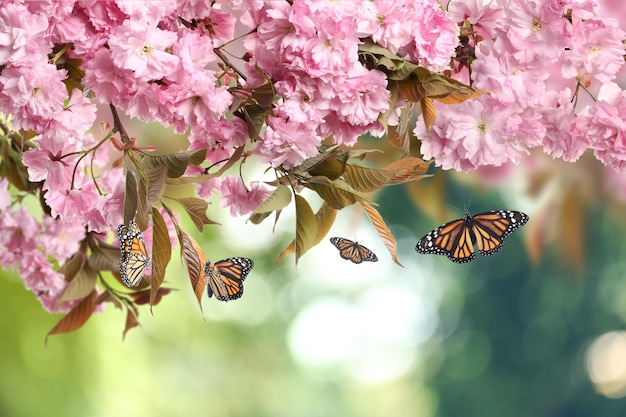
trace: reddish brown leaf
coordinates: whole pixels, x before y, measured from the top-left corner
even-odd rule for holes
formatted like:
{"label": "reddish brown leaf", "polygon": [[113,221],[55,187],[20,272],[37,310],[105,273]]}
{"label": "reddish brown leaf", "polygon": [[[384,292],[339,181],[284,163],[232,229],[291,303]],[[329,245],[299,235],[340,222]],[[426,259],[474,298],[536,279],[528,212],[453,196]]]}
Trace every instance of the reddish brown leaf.
{"label": "reddish brown leaf", "polygon": [[153,225],[152,266],[151,293],[151,300],[150,304],[155,305],[154,300],[156,299],[158,291],[165,277],[166,268],[171,258],[171,244],[167,228],[163,218],[155,207],[152,211]]}
{"label": "reddish brown leaf", "polygon": [[377,210],[365,202],[360,202],[367,215],[373,225],[390,253],[393,260],[398,265],[404,267],[398,260],[397,257],[396,247],[397,247],[395,238]]}
{"label": "reddish brown leaf", "polygon": [[138,326],[139,326],[138,318],[139,312],[137,308],[133,306],[131,310],[130,306],[127,311],[127,316],[125,326],[123,333],[123,341],[125,338],[125,336],[129,330]]}
{"label": "reddish brown leaf", "polygon": [[425,126],[427,132],[434,122],[435,122],[437,114],[437,110],[431,98],[425,97],[420,102],[421,109]]}
{"label": "reddish brown leaf", "polygon": [[45,343],[47,344],[48,337],[55,334],[59,334],[71,332],[78,329],[84,325],[84,324],[94,312],[96,306],[95,301],[97,297],[97,293],[94,289],[89,296],[84,299],[65,315],[47,335]]}
{"label": "reddish brown leaf", "polygon": [[151,303],[151,291],[147,290],[130,294],[130,296],[134,301],[135,305],[144,305],[149,303],[152,305],[157,305],[161,300],[163,296],[170,293],[173,289],[162,287],[160,287],[157,292],[157,295]]}
{"label": "reddish brown leaf", "polygon": [[191,197],[193,198],[181,198],[177,200],[181,204],[188,214],[199,232],[203,232],[204,225],[211,224],[220,224],[216,222],[211,220],[207,217],[206,212],[208,207],[208,203],[206,201],[199,198]]}
{"label": "reddish brown leaf", "polygon": [[190,281],[198,302],[199,306],[202,312],[202,298],[208,281],[208,277],[204,271],[204,266],[207,261],[206,257],[199,245],[189,234],[182,230],[179,230],[179,234],[178,236],[181,248],[181,256],[184,261],[187,268]]}

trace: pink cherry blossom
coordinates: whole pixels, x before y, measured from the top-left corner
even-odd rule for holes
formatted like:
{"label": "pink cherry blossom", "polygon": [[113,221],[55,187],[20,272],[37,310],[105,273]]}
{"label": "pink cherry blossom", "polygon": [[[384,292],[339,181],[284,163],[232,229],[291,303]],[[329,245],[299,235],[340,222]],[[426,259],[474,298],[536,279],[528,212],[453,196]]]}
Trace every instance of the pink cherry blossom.
{"label": "pink cherry blossom", "polygon": [[510,0],[505,9],[507,18],[500,21],[499,33],[509,46],[515,49],[514,57],[521,63],[536,63],[543,66],[550,62],[555,62],[562,54],[565,46],[562,42],[566,39],[565,32],[565,20],[561,14],[554,13],[550,8],[549,2],[532,0]]}
{"label": "pink cherry blossom", "polygon": [[587,118],[585,127],[588,137],[594,138],[592,145],[596,157],[606,165],[618,170],[622,170],[626,168],[626,120],[623,115],[626,115],[626,92],[613,82],[602,86],[599,92],[597,102],[582,114]]}
{"label": "pink cherry blossom", "polygon": [[393,53],[397,53],[400,48],[410,43],[412,39],[411,26],[405,23],[411,18],[413,9],[412,5],[414,2],[406,0],[400,1],[394,1],[376,0],[362,9],[360,17],[370,22],[371,29],[368,30],[372,33],[365,33],[371,36],[373,41],[388,49]]}
{"label": "pink cherry blossom", "polygon": [[516,139],[519,127],[522,123],[521,117],[516,116],[516,108],[499,105],[496,101],[487,97],[462,103],[447,111],[440,113],[436,121],[428,132],[424,128],[423,122],[419,119],[414,133],[422,142],[421,151],[426,159],[434,158],[436,165],[446,169],[452,169],[463,171],[474,169],[481,165],[493,165],[498,166],[510,160],[515,162],[519,161],[520,153],[528,153]]}
{"label": "pink cherry blossom", "polygon": [[229,108],[233,100],[233,96],[227,91],[226,87],[216,87],[216,80],[213,74],[207,71],[195,71],[191,76],[177,93],[175,98],[176,102],[174,110],[187,126],[207,128],[213,124],[217,123],[220,118]]}
{"label": "pink cherry blossom", "polygon": [[0,214],[4,211],[10,206],[11,202],[11,196],[9,190],[9,181],[5,178],[0,178]]}
{"label": "pink cherry blossom", "polygon": [[28,10],[26,5],[9,2],[3,2],[0,12],[0,65],[13,64],[18,66],[36,62],[46,59],[46,55],[51,49],[52,45],[48,43],[45,37],[45,33],[48,27],[48,22],[45,15],[33,14]]}
{"label": "pink cherry blossom", "polygon": [[126,21],[123,25],[118,27],[112,34],[108,41],[113,61],[121,68],[133,71],[137,78],[144,81],[157,80],[172,74],[177,69],[180,59],[176,56],[166,51],[167,48],[171,48],[177,39],[176,33],[160,29],[148,21]]}
{"label": "pink cherry blossom", "polygon": [[498,21],[504,17],[504,10],[500,7],[492,0],[485,1],[481,0],[465,0],[461,1],[451,1],[448,8],[448,14],[451,19],[460,25],[465,21],[469,22],[472,26],[472,30],[483,39],[492,39],[495,35],[494,30]]}
{"label": "pink cherry blossom", "polygon": [[533,105],[535,100],[546,91],[545,81],[550,74],[544,69],[539,70],[526,63],[520,63],[512,54],[497,51],[491,41],[480,42],[476,52],[477,59],[472,63],[472,76],[474,80],[473,87],[491,92],[501,103],[515,103],[523,108]]}
{"label": "pink cherry blossom", "polygon": [[44,216],[43,223],[44,227],[44,231],[39,240],[44,253],[52,256],[58,260],[61,265],[68,259],[79,250],[79,242],[83,240],[85,236],[85,227],[80,223],[72,220],[68,220],[60,218],[54,219],[48,216]]}
{"label": "pink cherry blossom", "polygon": [[45,181],[45,185],[44,189],[65,189],[70,185],[75,165],[78,159],[78,155],[68,155],[79,150],[80,143],[77,138],[71,137],[49,136],[45,135],[35,139],[35,143],[40,147],[38,148],[29,150],[23,153],[23,162],[28,169],[29,176],[29,180],[33,182]]}
{"label": "pink cherry blossom", "polygon": [[298,124],[292,121],[287,121],[281,118],[269,116],[268,125],[263,135],[263,139],[255,143],[254,149],[261,162],[268,162],[274,167],[282,166],[288,169],[294,168],[306,159],[315,155],[319,152],[317,148],[321,142],[321,138],[313,131],[303,124]]}
{"label": "pink cherry blossom", "polygon": [[623,39],[626,38],[626,33],[619,28],[614,21],[602,19],[589,19],[582,21],[575,21],[573,25],[573,32],[563,68],[563,76],[570,78],[578,77],[582,72],[595,78],[601,83],[605,84],[615,79],[617,72],[624,63],[624,48]]}
{"label": "pink cherry blossom", "polygon": [[262,202],[271,194],[271,191],[261,183],[256,181],[251,182],[249,190],[240,178],[229,175],[223,179],[221,184],[222,198],[220,204],[223,208],[229,208],[232,216],[239,216],[251,213]]}
{"label": "pink cherry blossom", "polygon": [[368,71],[360,65],[356,64],[350,72],[350,76],[341,83],[336,97],[333,101],[334,106],[339,117],[344,120],[353,125],[367,125],[376,121],[381,113],[384,113],[389,107],[390,92],[386,89],[387,81],[385,74],[377,70]]}
{"label": "pink cherry blossom", "polygon": [[201,198],[206,199],[210,198],[216,191],[221,190],[222,181],[220,177],[215,177],[205,181],[201,182],[196,188],[195,192],[197,196]]}
{"label": "pink cherry blossom", "polygon": [[0,217],[0,249],[0,263],[5,266],[8,266],[19,260],[21,256],[37,249],[37,237],[41,230],[41,226],[35,218],[29,214],[28,210],[24,206],[16,210],[9,209],[4,211]]}
{"label": "pink cherry blossom", "polygon": [[453,20],[448,17],[446,13],[441,10],[438,2],[414,2],[416,8],[415,14],[410,18],[422,23],[417,25],[412,25],[412,40],[408,47],[404,47],[399,51],[401,55],[405,55],[427,68],[434,71],[440,71],[448,68],[450,59],[455,53],[455,49],[459,42],[458,38],[459,32],[458,27]]}
{"label": "pink cherry blossom", "polygon": [[568,88],[560,92],[549,91],[542,97],[538,101],[538,109],[542,116],[542,122],[546,129],[546,133],[542,141],[543,150],[555,158],[562,158],[567,161],[574,162],[582,155],[589,145],[586,135],[579,128],[579,122],[574,111],[574,106],[571,100],[572,93]]}
{"label": "pink cherry blossom", "polygon": [[0,76],[0,108],[14,115],[16,119],[13,123],[21,127],[38,131],[44,130],[50,123],[54,114],[63,110],[63,102],[68,96],[66,88],[62,81],[67,77],[66,71],[57,69],[54,64],[37,64],[30,66],[21,66],[17,67],[9,66],[3,70]]}

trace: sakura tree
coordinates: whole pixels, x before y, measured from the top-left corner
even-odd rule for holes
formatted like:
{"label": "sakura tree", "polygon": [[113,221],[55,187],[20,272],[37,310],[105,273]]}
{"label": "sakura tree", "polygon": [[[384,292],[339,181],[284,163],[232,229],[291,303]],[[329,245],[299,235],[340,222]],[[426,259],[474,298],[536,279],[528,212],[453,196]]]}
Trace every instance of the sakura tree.
{"label": "sakura tree", "polygon": [[[354,204],[361,205],[397,264],[395,239],[373,204],[373,194],[382,187],[425,179],[428,166],[461,171],[518,162],[534,147],[553,157],[574,162],[589,148],[603,164],[621,171],[626,165],[626,93],[614,82],[624,63],[624,30],[593,0],[534,1],[518,0],[385,1],[191,1],[2,1],[0,8],[0,213],[0,264],[15,270],[49,312],[69,312],[49,334],[76,330],[107,301],[128,309],[126,331],[137,325],[138,304],[154,305],[170,291],[162,285],[174,245],[179,244],[199,304],[207,282],[204,253],[188,231],[182,229],[179,215],[190,216],[198,230],[217,226],[206,214],[206,199],[216,192],[231,216],[247,216],[256,225],[292,204],[295,208],[294,241],[278,255],[278,259],[294,253],[296,261],[326,236],[339,210]],[[152,258],[152,269],[136,289],[121,284],[119,269],[120,249],[114,230],[133,219],[141,229]],[[143,147],[125,131],[124,117],[157,123],[187,137],[188,149],[168,154],[152,144]],[[392,145],[397,151],[386,153],[387,163],[377,167],[367,158],[373,150],[360,145],[364,136]],[[265,165],[274,178],[248,180],[238,174],[238,168],[250,161]],[[168,185],[194,185],[194,193],[182,198],[168,195]],[[318,194],[324,203],[315,211],[301,193],[305,188]],[[33,212],[21,203],[30,195],[38,198],[41,212]],[[104,122],[105,111],[113,122]]]}

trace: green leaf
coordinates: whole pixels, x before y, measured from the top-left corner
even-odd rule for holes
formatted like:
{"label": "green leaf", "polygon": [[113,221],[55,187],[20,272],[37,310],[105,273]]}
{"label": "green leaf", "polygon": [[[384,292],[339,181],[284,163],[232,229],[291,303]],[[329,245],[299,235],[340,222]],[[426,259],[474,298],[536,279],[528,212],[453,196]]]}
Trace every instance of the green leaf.
{"label": "green leaf", "polygon": [[138,194],[138,190],[136,181],[134,173],[130,171],[126,171],[126,176],[124,206],[124,224],[128,225],[130,220],[134,219],[137,211]]}
{"label": "green leaf", "polygon": [[180,152],[173,154],[169,154],[157,156],[148,156],[149,160],[152,167],[164,166],[167,167],[167,178],[177,178],[183,175],[189,165],[200,165],[206,158],[206,148],[196,150]]}
{"label": "green leaf", "polygon": [[225,164],[221,166],[219,170],[215,172],[209,174],[197,176],[184,176],[184,177],[168,179],[167,183],[175,185],[182,185],[207,181],[210,179],[221,176],[225,172],[237,162],[241,158],[244,153],[244,148],[243,146],[236,149],[233,154],[230,158]]}
{"label": "green leaf", "polygon": [[180,198],[176,200],[181,204],[188,214],[196,227],[198,231],[203,232],[204,225],[213,224],[220,224],[216,222],[211,220],[207,217],[206,212],[208,207],[208,203],[206,201],[199,198],[192,197],[190,198]]}
{"label": "green leaf", "polygon": [[[327,234],[334,222],[336,217],[337,211],[331,207],[326,203],[323,203],[316,213],[315,215],[316,227],[317,231],[311,247],[315,246],[321,242]],[[274,263],[277,264],[280,260],[286,256],[296,252],[296,238],[289,243],[289,244],[278,256]]]}
{"label": "green leaf", "polygon": [[313,176],[326,176],[331,179],[339,178],[343,173],[346,162],[348,158],[348,154],[344,152],[339,153],[338,144],[327,149],[323,152],[313,157],[307,159],[298,166],[293,169],[292,172],[297,173],[303,173],[307,172]]}
{"label": "green leaf", "polygon": [[346,167],[346,171],[344,174],[345,181],[353,188],[358,191],[365,192],[370,192],[375,191],[388,184],[391,179],[394,175],[394,172],[366,167],[356,164],[348,164]]}
{"label": "green leaf", "polygon": [[291,201],[292,194],[290,189],[287,185],[279,184],[271,195],[256,208],[253,212],[253,214],[264,213],[281,210],[287,206],[288,206]]}
{"label": "green leaf", "polygon": [[[97,272],[90,268],[89,264],[85,263],[84,265],[71,280],[63,292],[56,300],[57,305],[64,301],[80,299],[85,298],[95,288],[97,280]],[[78,255],[80,262],[82,262],[82,255]],[[73,261],[78,264],[79,262]],[[73,262],[71,259],[69,262]]]}
{"label": "green leaf", "polygon": [[259,224],[268,217],[274,210],[277,214],[277,219],[281,210],[291,202],[291,192],[290,188],[283,184],[278,184],[274,192],[253,211],[248,220],[254,224]]}
{"label": "green leaf", "polygon": [[378,44],[374,43],[371,39],[366,39],[359,47],[359,55],[365,58],[368,68],[372,69],[377,68],[384,71],[387,75],[387,80],[402,80],[408,77],[418,66],[414,63],[406,60],[391,52],[387,49]]}
{"label": "green leaf", "polygon": [[141,174],[137,190],[137,198],[136,203],[137,207],[137,211],[135,215],[135,220],[138,226],[142,231],[147,229],[148,225],[148,214],[150,211],[152,206],[148,205],[147,198],[149,190],[149,186],[148,179],[144,172],[142,176]]}
{"label": "green leaf", "polygon": [[100,242],[98,246],[92,248],[92,252],[87,261],[91,269],[97,272],[100,271],[111,271],[118,270],[121,253],[119,247],[114,247],[105,243]]}
{"label": "green leaf", "polygon": [[402,106],[397,126],[387,126],[387,138],[390,144],[395,147],[404,151],[406,156],[410,153],[410,143],[413,136],[410,128],[410,120],[413,110],[413,104]]}
{"label": "green leaf", "polygon": [[318,193],[318,195],[334,209],[341,209],[353,204],[358,201],[369,201],[369,199],[363,194],[350,188],[347,183],[339,179],[331,181],[327,177],[319,176],[310,178],[304,185]]}
{"label": "green leaf", "polygon": [[171,258],[171,244],[167,227],[162,216],[156,208],[152,209],[153,231],[152,254],[152,271],[151,284],[150,305],[153,305],[158,293],[158,290],[162,284],[165,277],[166,268]]}
{"label": "green leaf", "polygon": [[479,98],[485,91],[476,90],[465,84],[455,79],[431,72],[425,68],[419,67],[406,79],[398,83],[398,89],[406,99],[412,102],[419,102],[426,97],[435,99],[445,104],[458,104],[470,99]]}
{"label": "green leaf", "polygon": [[389,185],[394,185],[422,179],[431,176],[425,174],[431,163],[416,157],[404,157],[387,165],[383,169],[394,173],[394,175],[389,182]]}
{"label": "green leaf", "polygon": [[315,214],[317,226],[317,234],[313,246],[314,246],[320,243],[328,233],[330,229],[334,223],[338,211],[331,207],[330,207],[325,201]]}
{"label": "green leaf", "polygon": [[242,118],[246,123],[248,127],[249,136],[255,140],[259,140],[261,131],[265,125],[267,114],[270,111],[257,104],[249,104],[239,110],[235,115]]}
{"label": "green leaf", "polygon": [[266,109],[271,109],[271,108],[276,96],[276,92],[272,83],[268,82],[252,90],[251,97],[261,108]]}
{"label": "green leaf", "polygon": [[295,252],[296,248],[296,241],[297,240],[293,239],[284,250],[280,252],[275,261],[275,265],[283,258]]}
{"label": "green leaf", "polygon": [[301,195],[296,195],[296,235],[295,242],[296,264],[301,256],[309,250],[314,244],[317,233],[317,223],[315,215],[307,201]]}
{"label": "green leaf", "polygon": [[148,183],[146,199],[146,206],[150,208],[154,207],[160,200],[165,190],[165,184],[168,171],[167,167],[161,165],[150,168],[145,172],[148,179]]}

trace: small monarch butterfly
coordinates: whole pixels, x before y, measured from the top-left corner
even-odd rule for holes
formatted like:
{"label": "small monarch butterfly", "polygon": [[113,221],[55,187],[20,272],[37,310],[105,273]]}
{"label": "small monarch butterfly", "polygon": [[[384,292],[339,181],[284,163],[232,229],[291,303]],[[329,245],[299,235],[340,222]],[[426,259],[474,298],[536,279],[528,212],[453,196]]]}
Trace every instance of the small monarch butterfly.
{"label": "small monarch butterfly", "polygon": [[207,292],[210,299],[214,294],[219,301],[228,301],[237,299],[241,297],[243,293],[243,282],[254,265],[254,263],[251,259],[242,257],[235,257],[218,261],[214,264],[210,261],[205,262],[205,272],[208,278]]}
{"label": "small monarch butterfly", "polygon": [[455,263],[466,263],[475,259],[474,243],[478,245],[479,252],[485,256],[492,255],[501,249],[505,240],[512,232],[526,224],[529,219],[528,215],[518,211],[506,210],[495,210],[470,216],[466,210],[464,218],[451,221],[433,230],[420,239],[415,248],[418,253],[445,255]]}
{"label": "small monarch butterfly", "polygon": [[139,285],[143,276],[144,271],[149,265],[151,260],[147,253],[146,247],[140,230],[135,221],[132,219],[127,227],[123,224],[119,226],[117,231],[120,244],[121,256],[119,266],[122,281],[129,287],[134,287]]}
{"label": "small monarch butterfly", "polygon": [[337,237],[331,237],[330,241],[339,251],[340,256],[344,259],[349,260],[356,264],[358,264],[367,261],[377,262],[378,258],[371,250],[359,244],[348,239]]}

